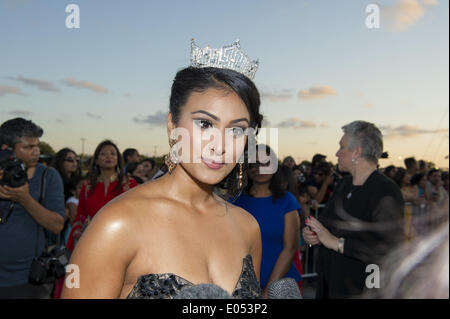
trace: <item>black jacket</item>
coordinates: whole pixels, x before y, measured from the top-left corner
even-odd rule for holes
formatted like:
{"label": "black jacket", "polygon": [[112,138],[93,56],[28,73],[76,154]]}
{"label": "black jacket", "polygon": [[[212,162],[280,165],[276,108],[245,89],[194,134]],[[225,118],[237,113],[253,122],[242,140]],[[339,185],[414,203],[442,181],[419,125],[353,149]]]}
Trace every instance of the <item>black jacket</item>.
{"label": "black jacket", "polygon": [[403,223],[404,209],[404,201],[400,190],[396,184],[387,177],[375,170],[362,186],[353,186],[351,175],[343,178],[336,188],[326,207],[319,217],[319,221],[336,237],[341,237],[345,238],[344,255],[322,246],[319,247],[318,262],[318,282],[316,298],[346,298],[355,297],[360,294],[366,286],[366,278],[372,272],[366,272],[367,265],[372,264],[380,265],[382,259],[389,250],[404,239]]}

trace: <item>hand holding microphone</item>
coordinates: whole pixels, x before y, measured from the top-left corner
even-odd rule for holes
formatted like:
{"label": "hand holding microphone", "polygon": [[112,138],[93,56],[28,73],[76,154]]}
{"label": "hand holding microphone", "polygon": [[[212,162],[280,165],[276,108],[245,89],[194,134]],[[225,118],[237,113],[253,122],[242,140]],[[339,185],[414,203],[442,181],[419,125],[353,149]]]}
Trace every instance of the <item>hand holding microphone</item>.
{"label": "hand holding microphone", "polygon": [[317,235],[311,228],[308,224],[310,222],[311,218],[310,216],[305,219],[306,228],[305,226],[303,229],[302,234],[305,241],[305,242],[311,246],[312,245],[316,245],[320,243],[320,241]]}
{"label": "hand holding microphone", "polygon": [[308,222],[308,227],[310,227],[312,231],[316,232],[316,237],[319,242],[320,243],[324,246],[329,249],[334,249],[332,250],[338,251],[339,247],[338,242],[338,238],[328,231],[328,229],[323,226],[318,220],[312,217],[311,217]]}

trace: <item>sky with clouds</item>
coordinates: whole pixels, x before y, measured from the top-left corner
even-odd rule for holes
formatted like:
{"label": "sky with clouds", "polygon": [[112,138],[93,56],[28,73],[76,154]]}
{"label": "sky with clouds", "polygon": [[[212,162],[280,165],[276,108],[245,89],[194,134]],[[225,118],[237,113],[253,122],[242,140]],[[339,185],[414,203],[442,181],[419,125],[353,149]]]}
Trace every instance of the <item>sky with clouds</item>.
{"label": "sky with clouds", "polygon": [[[85,153],[92,153],[98,143],[105,138],[115,140],[121,150],[132,146],[148,156],[160,155],[168,151],[166,123],[171,83],[176,72],[189,64],[190,40],[194,37],[197,45],[219,47],[240,39],[241,47],[252,59],[259,59],[260,65],[254,81],[261,93],[265,127],[278,128],[278,153],[280,157],[292,154],[297,161],[311,158],[316,153],[323,153],[334,163],[342,126],[354,120],[365,120],[375,123],[383,132],[385,148],[391,156],[380,165],[401,164],[403,158],[410,156],[433,161],[442,167],[448,167],[449,123],[449,31],[448,0],[385,0],[376,2],[379,9],[380,28],[368,28],[366,22],[373,12],[365,10],[374,1],[296,0],[231,0],[226,2],[209,0],[127,1],[112,0],[80,1],[44,0],[0,0],[0,122],[18,116],[32,119],[46,130],[42,139],[57,149],[68,146],[81,153],[81,138],[85,138]],[[66,5],[76,3],[80,9],[80,28],[66,28]]]}

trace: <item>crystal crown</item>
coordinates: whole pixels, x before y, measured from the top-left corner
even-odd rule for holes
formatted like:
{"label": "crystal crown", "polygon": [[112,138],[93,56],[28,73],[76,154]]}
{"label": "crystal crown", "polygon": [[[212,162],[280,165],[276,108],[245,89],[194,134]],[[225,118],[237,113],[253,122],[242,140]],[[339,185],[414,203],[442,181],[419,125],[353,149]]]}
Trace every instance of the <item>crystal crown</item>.
{"label": "crystal crown", "polygon": [[239,40],[236,40],[233,44],[225,46],[221,48],[211,48],[208,46],[202,49],[195,44],[194,39],[191,39],[191,66],[200,68],[205,67],[213,67],[225,69],[231,69],[243,74],[249,78],[253,79],[258,68],[259,64],[259,60],[252,61],[241,49]]}

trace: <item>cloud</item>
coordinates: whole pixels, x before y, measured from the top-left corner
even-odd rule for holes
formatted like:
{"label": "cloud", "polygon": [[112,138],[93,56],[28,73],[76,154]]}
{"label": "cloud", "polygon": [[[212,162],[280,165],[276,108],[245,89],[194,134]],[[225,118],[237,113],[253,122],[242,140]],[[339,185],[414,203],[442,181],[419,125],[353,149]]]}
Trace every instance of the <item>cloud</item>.
{"label": "cloud", "polygon": [[325,98],[324,97],[328,96],[337,95],[336,94],[335,90],[331,87],[327,85],[317,85],[305,90],[301,90],[298,94],[298,98],[306,100],[313,99]]}
{"label": "cloud", "polygon": [[422,129],[416,126],[408,125],[404,124],[406,125],[402,125],[394,127],[390,125],[379,126],[379,129],[382,131],[385,138],[404,137],[414,137],[418,135],[424,134],[437,133],[448,133],[450,129]]}
{"label": "cloud", "polygon": [[16,110],[8,112],[9,115],[18,116],[18,117],[22,117],[26,118],[32,115],[32,112],[24,110]]}
{"label": "cloud", "polygon": [[108,89],[100,85],[84,81],[78,81],[71,78],[66,79],[62,81],[67,85],[71,87],[88,89],[96,93],[108,93]]}
{"label": "cloud", "polygon": [[331,126],[327,123],[321,123],[320,126],[320,128],[330,128]]}
{"label": "cloud", "polygon": [[417,23],[425,14],[425,7],[429,7],[438,5],[438,1],[434,0],[422,0],[420,3],[419,0],[397,0],[393,6],[384,6],[381,13],[382,23],[385,24],[388,30],[396,32],[400,32],[405,30]]}
{"label": "cloud", "polygon": [[124,97],[131,97],[131,94],[127,92],[128,93],[124,93]]}
{"label": "cloud", "polygon": [[437,0],[421,0],[422,4],[426,6],[435,6],[439,4]]}
{"label": "cloud", "polygon": [[363,106],[363,107],[368,109],[373,107],[373,104],[369,103],[365,103]]}
{"label": "cloud", "polygon": [[8,94],[14,94],[19,95],[26,96],[26,94],[22,92],[20,88],[8,86],[6,85],[0,85],[0,96],[2,96]]}
{"label": "cloud", "polygon": [[148,124],[158,126],[162,126],[166,125],[168,116],[167,112],[158,111],[158,112],[153,115],[150,115],[146,117],[144,117],[141,115],[139,115],[133,118],[133,122],[140,124]]}
{"label": "cloud", "polygon": [[282,128],[294,128],[298,129],[307,128],[314,128],[318,126],[312,121],[306,121],[295,117],[296,118],[291,118],[278,123],[275,127]]}
{"label": "cloud", "polygon": [[275,102],[283,102],[289,100],[293,97],[293,94],[291,90],[283,90],[280,92],[271,92],[265,91],[261,92],[261,98],[267,100],[269,100]]}
{"label": "cloud", "polygon": [[102,119],[102,116],[100,115],[95,114],[88,112],[84,113],[90,118],[95,119]]}
{"label": "cloud", "polygon": [[16,78],[11,77],[10,79],[16,80],[21,82],[27,85],[36,86],[41,90],[55,92],[60,92],[60,89],[56,88],[52,83],[44,80],[26,78],[21,76],[19,76]]}

